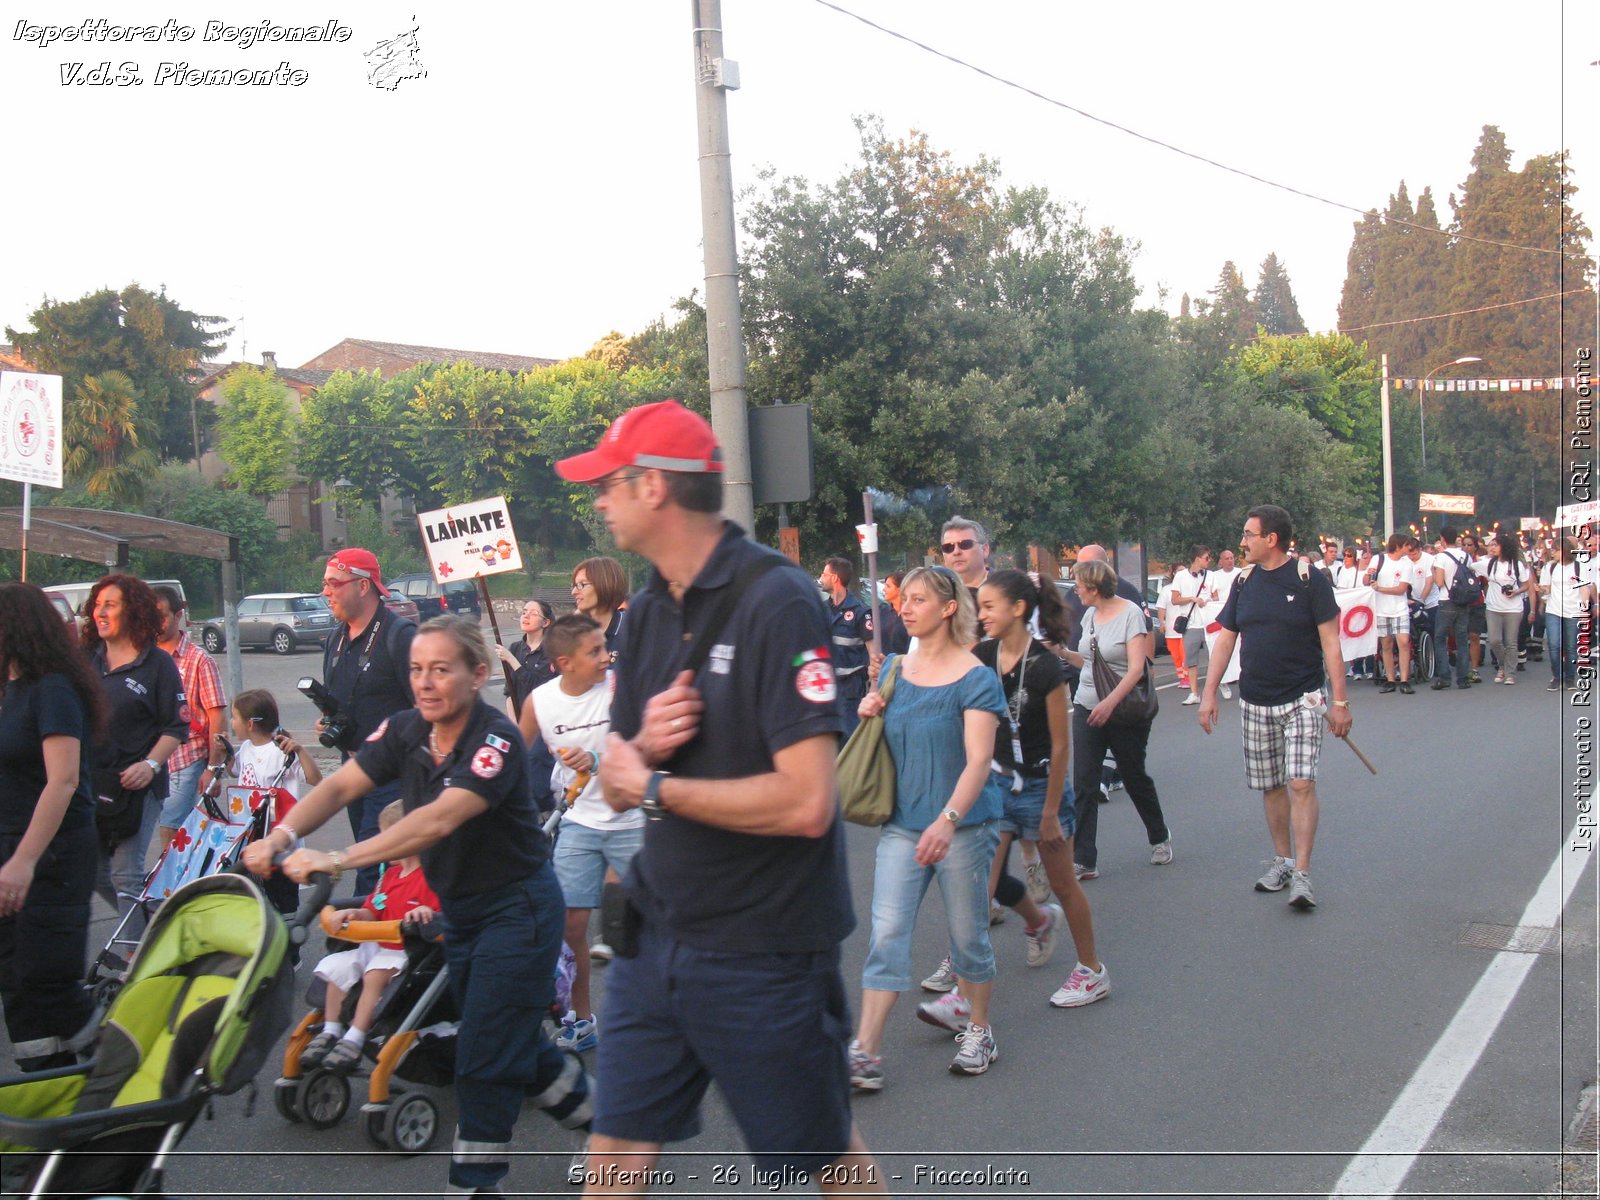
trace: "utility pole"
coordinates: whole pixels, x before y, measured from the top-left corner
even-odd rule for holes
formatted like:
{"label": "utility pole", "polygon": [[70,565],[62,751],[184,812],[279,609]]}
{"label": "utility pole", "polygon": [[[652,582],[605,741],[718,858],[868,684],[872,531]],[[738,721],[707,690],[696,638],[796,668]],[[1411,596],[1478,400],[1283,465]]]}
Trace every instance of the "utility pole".
{"label": "utility pole", "polygon": [[723,58],[720,0],[691,0],[692,12],[704,257],[711,422],[724,454],[724,514],[750,533],[754,527],[753,486],[746,397],[733,194],[725,92],[739,87],[738,63]]}
{"label": "utility pole", "polygon": [[1383,491],[1383,524],[1385,541],[1394,534],[1394,506],[1393,455],[1391,426],[1390,393],[1387,353],[1381,355],[1382,378],[1380,395]]}

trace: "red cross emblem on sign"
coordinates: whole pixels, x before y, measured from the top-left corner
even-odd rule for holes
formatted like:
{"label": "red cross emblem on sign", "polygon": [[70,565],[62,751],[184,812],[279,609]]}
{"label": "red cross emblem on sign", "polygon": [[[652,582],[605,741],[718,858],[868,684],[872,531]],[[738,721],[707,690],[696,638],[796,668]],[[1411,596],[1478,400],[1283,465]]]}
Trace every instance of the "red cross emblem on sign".
{"label": "red cross emblem on sign", "polygon": [[440,563],[437,569],[440,575],[447,577],[453,573],[452,569],[448,563]]}

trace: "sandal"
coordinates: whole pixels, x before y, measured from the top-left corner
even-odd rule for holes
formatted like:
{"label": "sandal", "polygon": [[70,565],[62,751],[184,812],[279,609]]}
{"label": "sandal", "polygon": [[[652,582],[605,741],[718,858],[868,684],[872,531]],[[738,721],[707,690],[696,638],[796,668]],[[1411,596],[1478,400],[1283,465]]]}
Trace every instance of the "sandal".
{"label": "sandal", "polygon": [[323,1032],[316,1035],[300,1054],[299,1066],[304,1070],[314,1069],[322,1064],[328,1055],[341,1040],[339,1035]]}
{"label": "sandal", "polygon": [[324,1070],[342,1073],[348,1072],[360,1062],[362,1055],[362,1046],[348,1039],[341,1038],[322,1060],[321,1065]]}

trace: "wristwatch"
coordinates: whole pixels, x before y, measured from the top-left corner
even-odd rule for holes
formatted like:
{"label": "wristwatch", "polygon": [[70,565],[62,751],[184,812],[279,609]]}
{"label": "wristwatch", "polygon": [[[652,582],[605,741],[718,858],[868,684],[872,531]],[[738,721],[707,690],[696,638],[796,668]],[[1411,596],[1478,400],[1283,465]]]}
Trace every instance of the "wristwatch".
{"label": "wristwatch", "polygon": [[941,814],[942,817],[953,825],[959,825],[962,818],[962,814],[952,806],[944,809]]}
{"label": "wristwatch", "polygon": [[154,772],[158,774],[163,769],[162,764],[152,759],[148,758],[142,761]]}
{"label": "wristwatch", "polygon": [[671,773],[662,771],[652,773],[645,787],[640,805],[649,820],[660,820],[667,811],[661,801],[660,792],[662,781]]}
{"label": "wristwatch", "polygon": [[1338,707],[1347,709],[1351,706],[1348,700],[1334,700],[1331,702],[1334,707]]}

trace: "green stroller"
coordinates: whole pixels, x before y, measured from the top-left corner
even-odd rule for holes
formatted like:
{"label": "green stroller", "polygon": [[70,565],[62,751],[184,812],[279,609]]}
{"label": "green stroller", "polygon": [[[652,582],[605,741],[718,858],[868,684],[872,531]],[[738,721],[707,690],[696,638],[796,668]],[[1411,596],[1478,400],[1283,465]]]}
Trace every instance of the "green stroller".
{"label": "green stroller", "polygon": [[321,875],[287,928],[256,882],[243,874],[218,874],[186,883],[162,905],[141,939],[124,984],[100,1022],[89,1062],[0,1081],[0,1148],[4,1172],[0,1192],[31,1197],[90,1195],[142,1196],[159,1194],[166,1160],[213,1095],[231,1093],[249,1084],[291,1017],[293,974],[288,947],[304,941],[306,923],[325,901],[331,880]]}

